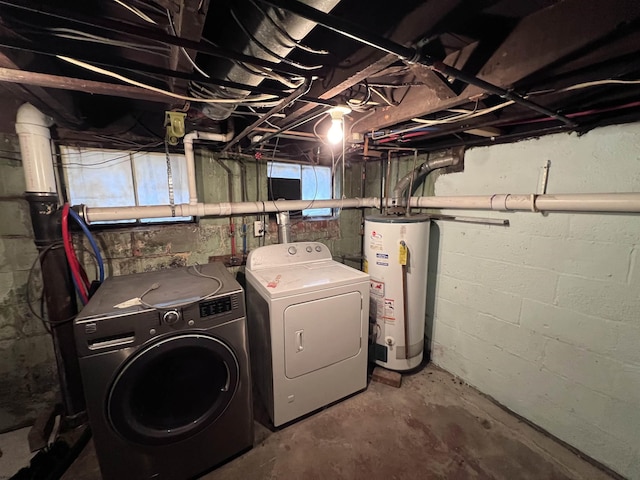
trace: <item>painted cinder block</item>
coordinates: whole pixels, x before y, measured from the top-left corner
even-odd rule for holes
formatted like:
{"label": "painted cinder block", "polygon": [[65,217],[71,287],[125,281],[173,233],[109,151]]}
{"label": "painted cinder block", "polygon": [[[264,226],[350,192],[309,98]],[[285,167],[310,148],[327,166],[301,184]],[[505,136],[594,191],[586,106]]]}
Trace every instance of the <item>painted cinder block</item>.
{"label": "painted cinder block", "polygon": [[451,253],[447,257],[447,262],[442,263],[439,273],[462,280],[469,279],[477,283],[498,286],[505,292],[528,298],[551,303],[555,297],[556,284],[558,275],[553,271],[491,259],[469,258],[468,255]]}
{"label": "painted cinder block", "polygon": [[528,299],[523,299],[520,321],[520,325],[545,337],[551,338],[603,355],[616,355],[618,348],[619,337],[618,330],[618,323],[595,316],[584,314],[571,309],[564,308]]}
{"label": "painted cinder block", "polygon": [[[593,214],[457,211],[449,210],[438,213],[509,219],[510,227],[467,224],[438,221],[437,249],[430,274],[433,318],[432,358],[435,362],[528,419],[628,478],[640,478],[640,348],[640,257],[637,246],[640,235],[640,216],[625,214]],[[500,193],[538,193],[542,168],[547,159],[551,160],[547,193],[640,192],[640,164],[637,153],[640,142],[640,123],[596,129],[585,135],[554,135],[512,144],[472,149],[465,154],[465,172],[439,176],[434,187],[437,195],[476,195]],[[521,307],[517,321],[512,317],[513,303],[520,299]],[[496,308],[490,304],[503,301],[504,305]],[[506,300],[500,294],[511,294]]]}
{"label": "painted cinder block", "polygon": [[444,275],[440,275],[438,281],[438,295],[442,298],[446,299],[452,302],[474,308],[479,312],[491,315],[499,318],[507,322],[518,323],[522,298],[513,294],[502,292],[489,288],[485,285],[458,279]]}

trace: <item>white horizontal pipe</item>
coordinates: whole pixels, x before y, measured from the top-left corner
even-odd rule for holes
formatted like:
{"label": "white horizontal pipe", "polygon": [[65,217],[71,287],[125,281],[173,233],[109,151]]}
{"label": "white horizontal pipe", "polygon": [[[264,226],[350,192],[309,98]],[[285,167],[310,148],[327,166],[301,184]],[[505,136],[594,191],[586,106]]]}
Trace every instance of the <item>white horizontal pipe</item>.
{"label": "white horizontal pipe", "polygon": [[[481,196],[429,197],[411,197],[410,207],[425,208],[475,210],[520,211],[610,212],[629,213],[640,213],[640,193],[600,193],[596,194],[523,195],[499,194]],[[315,208],[378,208],[381,200],[375,197],[329,200],[290,200],[254,202],[205,204],[200,203],[175,205],[175,216],[229,216],[234,215],[267,213]],[[120,207],[85,207],[84,216],[88,223],[102,221],[170,217],[173,213],[170,205],[164,206]]]}
{"label": "white horizontal pipe", "polygon": [[447,209],[484,210],[513,211],[553,211],[576,212],[601,212],[640,213],[640,193],[596,193],[592,194],[548,194],[542,195],[530,194],[526,195],[516,194],[498,194],[481,196],[429,197],[412,197],[410,203],[411,207]]}
{"label": "white horizontal pipe", "polygon": [[[193,145],[194,140],[205,140],[228,143],[234,136],[234,132],[231,128],[226,134],[213,133],[207,132],[192,131],[184,136],[183,140],[185,155],[187,166],[188,188],[189,196],[189,205],[195,205],[198,203],[196,183],[195,162],[194,148]],[[157,218],[155,217],[142,217],[144,218]],[[133,217],[136,218],[142,218],[140,217]]]}
{"label": "white horizontal pipe", "polygon": [[[194,205],[188,204],[175,205],[175,216],[226,216],[248,214],[270,213],[275,212],[321,208],[358,208],[379,207],[380,199],[373,197],[369,198],[339,199],[335,200],[288,200],[257,202],[224,203],[206,204],[198,203]],[[115,207],[84,207],[84,218],[89,223],[102,221],[125,220],[131,220],[141,218],[159,218],[172,216],[172,209],[170,205],[161,206]]]}

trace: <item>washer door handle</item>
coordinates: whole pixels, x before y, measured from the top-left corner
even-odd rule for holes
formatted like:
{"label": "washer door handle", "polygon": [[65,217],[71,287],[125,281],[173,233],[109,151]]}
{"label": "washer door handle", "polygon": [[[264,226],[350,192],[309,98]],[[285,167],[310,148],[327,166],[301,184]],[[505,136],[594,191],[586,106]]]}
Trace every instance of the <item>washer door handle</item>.
{"label": "washer door handle", "polygon": [[303,336],[304,330],[299,330],[295,332],[296,340],[296,352],[298,353],[303,351],[304,349],[303,340]]}
{"label": "washer door handle", "polygon": [[227,375],[225,384],[221,389],[222,392],[227,392],[229,389],[230,385],[231,375],[229,367],[227,363],[223,361],[223,363],[225,367]]}

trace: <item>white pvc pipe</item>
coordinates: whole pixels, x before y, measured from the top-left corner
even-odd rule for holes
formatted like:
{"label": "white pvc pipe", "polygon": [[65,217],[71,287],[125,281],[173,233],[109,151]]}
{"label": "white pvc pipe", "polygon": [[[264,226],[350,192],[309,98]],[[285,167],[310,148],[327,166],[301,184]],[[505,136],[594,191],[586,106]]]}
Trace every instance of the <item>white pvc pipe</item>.
{"label": "white pvc pipe", "polygon": [[[187,164],[188,189],[189,195],[189,205],[195,205],[198,203],[196,183],[195,160],[194,149],[193,144],[194,140],[205,140],[228,143],[234,137],[234,131],[230,130],[226,134],[192,131],[184,136],[183,141],[185,153],[185,157]],[[157,218],[155,217],[143,217],[146,218]],[[137,219],[142,217],[133,217]]]}
{"label": "white pvc pipe", "polygon": [[26,192],[39,193],[57,193],[49,126],[53,125],[53,120],[45,115],[31,104],[25,103],[18,109],[15,127],[18,134],[26,184]]}
{"label": "white pvc pipe", "polygon": [[[378,208],[381,200],[372,196],[371,198],[363,198],[328,200],[291,200],[206,204],[198,203],[194,205],[186,204],[175,205],[175,216],[224,216],[256,214],[308,209],[313,208]],[[89,223],[102,221],[127,220],[142,218],[172,217],[172,210],[170,204],[161,206],[113,207],[84,207],[84,219]]]}
{"label": "white pvc pipe", "polygon": [[526,195],[506,194],[498,194],[482,196],[428,197],[412,197],[410,203],[411,207],[426,208],[478,210],[516,211],[534,211],[597,212],[640,213],[640,193],[595,193],[593,194],[548,194],[542,195],[530,194]]}
{"label": "white pvc pipe", "polygon": [[[481,196],[429,197],[411,197],[410,207],[419,208],[477,210],[516,211],[611,212],[624,213],[640,213],[640,193],[600,193],[596,194],[523,195],[509,194],[498,194]],[[307,201],[303,200],[205,204],[199,203],[193,205],[185,204],[175,205],[176,216],[223,216],[257,214],[317,208],[378,208],[381,200],[375,197],[363,198]],[[140,218],[159,218],[172,216],[171,205],[163,206],[119,207],[85,207],[84,217],[88,223],[113,220],[128,220]]]}

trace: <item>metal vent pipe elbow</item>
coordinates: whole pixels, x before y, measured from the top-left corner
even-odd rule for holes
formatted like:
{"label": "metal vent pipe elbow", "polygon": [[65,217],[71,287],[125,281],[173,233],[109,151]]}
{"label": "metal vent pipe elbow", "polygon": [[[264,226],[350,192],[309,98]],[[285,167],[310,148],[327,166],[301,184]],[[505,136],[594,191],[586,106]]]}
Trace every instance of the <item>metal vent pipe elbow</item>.
{"label": "metal vent pipe elbow", "polygon": [[429,159],[400,179],[393,189],[389,204],[392,206],[407,206],[407,199],[410,195],[406,194],[409,188],[415,189],[428,174],[434,170],[458,164],[459,158],[454,155],[449,155],[444,157]]}

